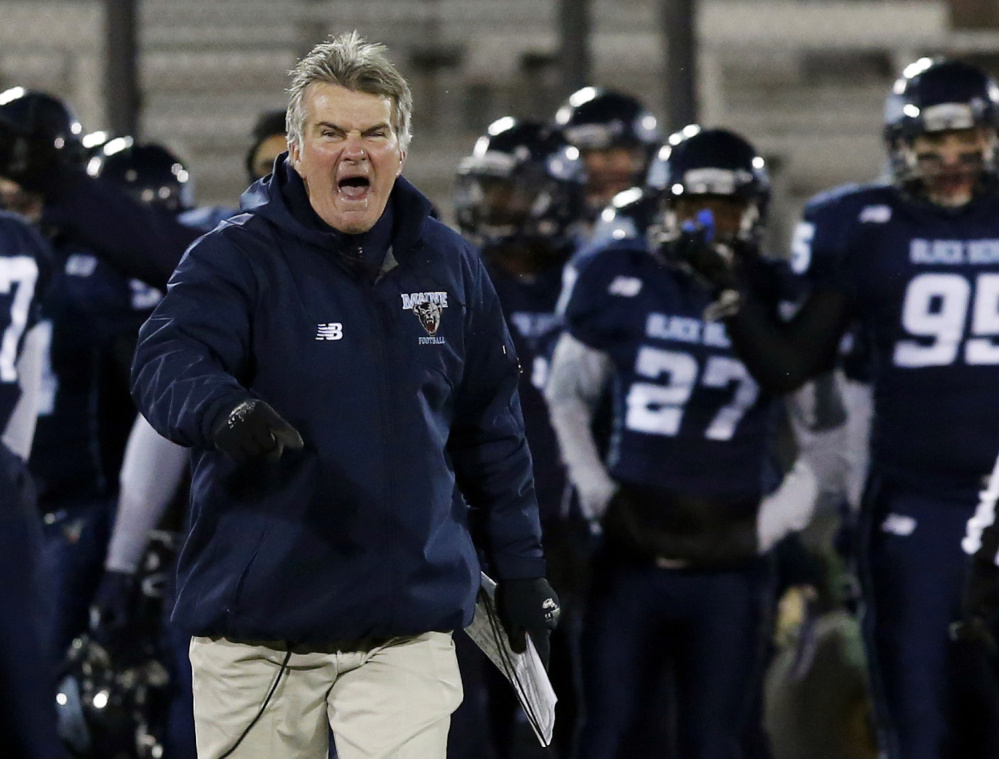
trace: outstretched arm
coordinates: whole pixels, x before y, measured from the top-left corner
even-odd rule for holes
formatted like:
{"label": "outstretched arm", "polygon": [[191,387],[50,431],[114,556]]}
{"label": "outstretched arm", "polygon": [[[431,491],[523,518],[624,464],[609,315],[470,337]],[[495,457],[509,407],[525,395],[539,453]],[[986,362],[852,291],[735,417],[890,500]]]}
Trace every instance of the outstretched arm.
{"label": "outstretched arm", "polygon": [[203,231],[180,224],[175,215],[163,209],[138,203],[118,188],[104,181],[90,177],[82,172],[67,172],[66,178],[46,193],[42,222],[58,229],[73,239],[91,248],[122,273],[163,290],[187,247],[201,235]]}
{"label": "outstretched arm", "polygon": [[782,323],[775,313],[762,302],[750,288],[743,291],[741,308],[725,320],[727,328],[737,354],[763,389],[774,394],[783,394],[796,390],[809,379],[833,367],[840,342],[852,318],[852,305],[848,295],[832,290],[819,290],[812,294],[792,320]]}

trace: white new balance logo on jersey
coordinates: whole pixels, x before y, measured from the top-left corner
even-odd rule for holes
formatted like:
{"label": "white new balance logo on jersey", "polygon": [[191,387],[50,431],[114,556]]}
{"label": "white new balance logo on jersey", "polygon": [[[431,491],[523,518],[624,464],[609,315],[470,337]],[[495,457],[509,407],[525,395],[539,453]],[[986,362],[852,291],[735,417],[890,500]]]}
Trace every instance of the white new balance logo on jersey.
{"label": "white new balance logo on jersey", "polygon": [[881,526],[882,531],[891,534],[902,537],[907,537],[913,534],[917,526],[917,520],[911,516],[893,513],[889,513],[884,520]]}
{"label": "white new balance logo on jersey", "polygon": [[623,297],[635,297],[641,291],[643,284],[641,278],[622,276],[618,275],[611,283],[608,288],[608,293],[612,295],[617,295]]}
{"label": "white new balance logo on jersey", "polygon": [[315,340],[320,341],[327,341],[340,340],[343,336],[342,323],[319,323]]}
{"label": "white new balance logo on jersey", "polygon": [[886,223],[891,220],[892,212],[891,206],[883,205],[873,205],[864,207],[859,214],[859,219],[860,223]]}

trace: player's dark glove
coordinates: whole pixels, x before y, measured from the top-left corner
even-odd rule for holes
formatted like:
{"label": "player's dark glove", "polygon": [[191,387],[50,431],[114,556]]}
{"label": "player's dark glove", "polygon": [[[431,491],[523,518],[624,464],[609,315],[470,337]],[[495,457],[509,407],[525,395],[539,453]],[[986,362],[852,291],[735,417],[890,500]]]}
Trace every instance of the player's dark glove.
{"label": "player's dark glove", "polygon": [[52,139],[21,130],[0,119],[0,175],[18,184],[26,190],[44,193],[60,182],[65,169],[62,150]]}
{"label": "player's dark glove", "polygon": [[679,235],[662,243],[660,251],[664,259],[677,266],[690,272],[705,286],[716,293],[735,286],[733,268],[734,255],[728,247],[718,244],[715,239],[714,219],[711,211],[704,209],[698,215],[696,221],[687,221],[682,224]]}
{"label": "player's dark glove", "polygon": [[962,619],[951,626],[951,634],[954,639],[979,643],[990,655],[999,651],[993,631],[997,611],[999,611],[999,567],[990,562],[972,559],[966,578],[962,600]]}
{"label": "player's dark glove", "polygon": [[550,650],[549,640],[551,632],[556,627],[560,611],[559,599],[551,586],[545,578],[506,580],[499,582],[496,590],[497,613],[507,635],[512,649],[517,653],[523,653],[526,649],[525,633],[529,635],[546,669]]}
{"label": "player's dark glove", "polygon": [[263,400],[251,399],[239,403],[226,414],[222,414],[213,431],[213,442],[217,449],[238,463],[243,463],[262,457],[269,461],[278,461],[285,450],[301,450],[304,444],[300,433]]}
{"label": "player's dark glove", "polygon": [[90,626],[95,639],[110,652],[120,651],[126,646],[136,607],[137,583],[135,574],[123,571],[107,570],[103,575],[90,610]]}

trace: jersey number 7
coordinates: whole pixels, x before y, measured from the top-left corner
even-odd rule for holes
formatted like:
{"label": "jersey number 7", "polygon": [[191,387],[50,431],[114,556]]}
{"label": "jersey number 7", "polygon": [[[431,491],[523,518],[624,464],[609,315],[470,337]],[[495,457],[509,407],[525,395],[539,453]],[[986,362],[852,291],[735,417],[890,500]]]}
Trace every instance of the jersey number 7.
{"label": "jersey number 7", "polygon": [[[4,327],[0,341],[0,382],[8,383],[17,381],[16,364],[21,338],[27,324],[29,312],[38,275],[37,262],[31,256],[15,256],[13,257],[0,257],[0,327]],[[7,324],[2,324],[5,316]]]}

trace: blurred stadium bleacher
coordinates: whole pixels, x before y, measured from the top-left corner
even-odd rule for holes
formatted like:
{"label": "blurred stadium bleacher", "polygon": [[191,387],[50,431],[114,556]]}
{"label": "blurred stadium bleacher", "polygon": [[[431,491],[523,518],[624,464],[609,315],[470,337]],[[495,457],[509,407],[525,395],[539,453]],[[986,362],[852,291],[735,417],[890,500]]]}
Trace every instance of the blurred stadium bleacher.
{"label": "blurred stadium bleacher", "polygon": [[[558,35],[557,0],[139,0],[138,29],[141,137],[165,142],[188,160],[197,182],[198,202],[232,204],[244,186],[243,157],[256,113],[282,104],[287,71],[300,55],[328,33],[357,28],[370,39],[384,41],[413,86],[416,103],[415,136],[406,173],[450,216],[453,170],[486,124],[504,114],[548,119],[565,96],[557,69]],[[919,55],[945,52],[972,56],[994,70],[999,57],[999,25],[954,29],[968,0],[698,0],[696,22],[698,90],[701,122],[734,127],[753,139],[775,162],[774,241],[787,240],[786,228],[806,196],[837,183],[873,179],[883,165],[880,126],[883,99],[900,68]],[[0,85],[38,87],[69,99],[88,130],[106,127],[109,92],[105,93],[105,3],[94,0],[0,0]],[[668,84],[659,0],[592,0],[592,82],[636,93],[662,116]]]}

